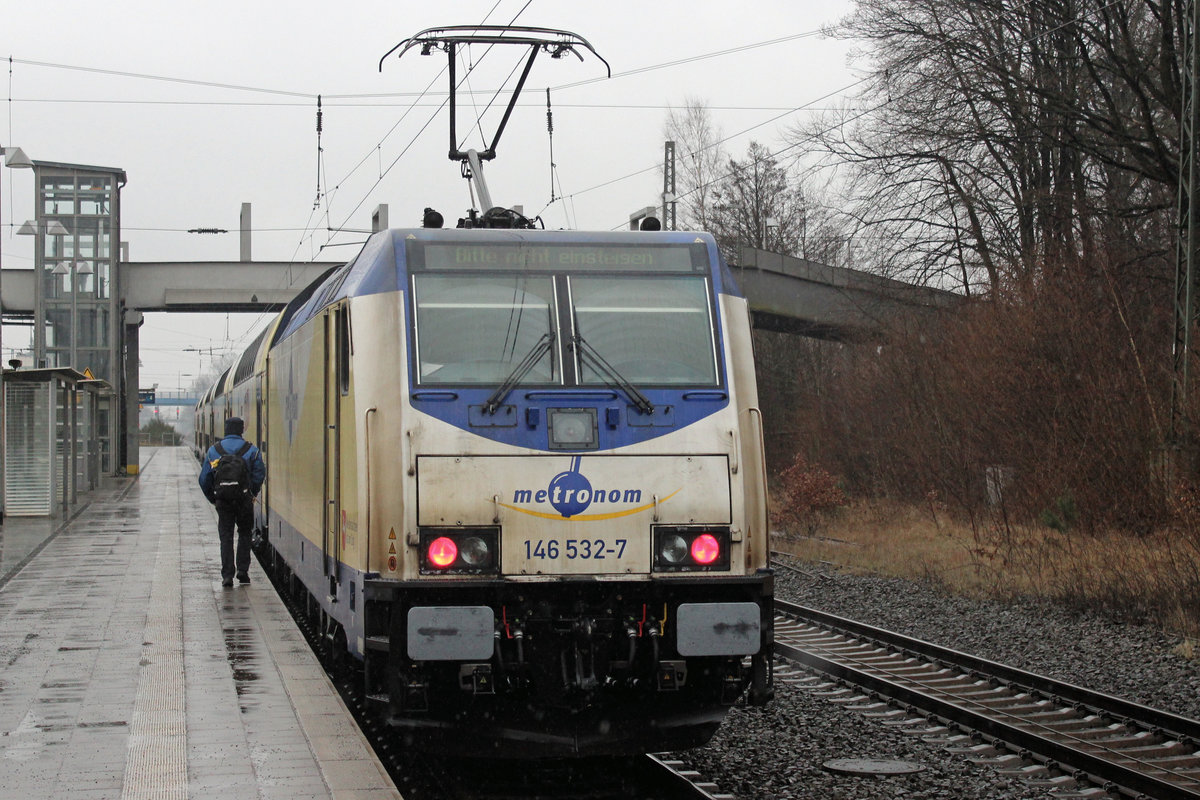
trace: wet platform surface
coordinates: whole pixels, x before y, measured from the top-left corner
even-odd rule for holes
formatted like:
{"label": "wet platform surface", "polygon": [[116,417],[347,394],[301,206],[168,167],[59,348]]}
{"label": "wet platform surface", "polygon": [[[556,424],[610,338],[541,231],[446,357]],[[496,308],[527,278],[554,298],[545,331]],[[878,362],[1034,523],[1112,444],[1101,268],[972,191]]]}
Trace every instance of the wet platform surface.
{"label": "wet platform surface", "polygon": [[142,449],[142,474],[93,492],[89,503],[69,521],[7,519],[0,534],[0,796],[28,798],[170,798],[379,800],[400,797],[257,564],[251,563],[252,584],[222,588],[215,512],[196,487],[197,464],[185,447]]}

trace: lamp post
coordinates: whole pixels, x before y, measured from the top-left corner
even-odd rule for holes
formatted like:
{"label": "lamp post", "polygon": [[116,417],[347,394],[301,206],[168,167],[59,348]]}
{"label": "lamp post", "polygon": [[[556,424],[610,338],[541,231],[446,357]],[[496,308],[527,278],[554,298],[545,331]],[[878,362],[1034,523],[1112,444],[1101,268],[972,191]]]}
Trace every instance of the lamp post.
{"label": "lamp post", "polygon": [[[7,422],[6,392],[3,382],[3,367],[0,365],[0,525],[2,525],[6,511],[6,480],[5,465],[7,450],[6,432]],[[4,165],[11,168],[33,168],[33,163],[20,147],[0,147],[0,152],[4,157]],[[3,313],[2,292],[0,292],[0,360],[2,360],[2,343]],[[2,276],[2,259],[0,259],[0,276]]]}

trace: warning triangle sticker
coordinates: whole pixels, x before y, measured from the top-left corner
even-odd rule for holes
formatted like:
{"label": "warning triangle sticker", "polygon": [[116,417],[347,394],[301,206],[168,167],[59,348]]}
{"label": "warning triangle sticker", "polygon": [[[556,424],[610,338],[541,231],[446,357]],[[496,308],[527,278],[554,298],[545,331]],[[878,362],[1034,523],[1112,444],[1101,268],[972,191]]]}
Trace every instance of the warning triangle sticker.
{"label": "warning triangle sticker", "polygon": [[397,538],[396,535],[394,528],[391,528],[389,534],[388,539],[390,540],[394,540]]}
{"label": "warning triangle sticker", "polygon": [[389,546],[389,554],[396,554],[396,549],[394,543]]}

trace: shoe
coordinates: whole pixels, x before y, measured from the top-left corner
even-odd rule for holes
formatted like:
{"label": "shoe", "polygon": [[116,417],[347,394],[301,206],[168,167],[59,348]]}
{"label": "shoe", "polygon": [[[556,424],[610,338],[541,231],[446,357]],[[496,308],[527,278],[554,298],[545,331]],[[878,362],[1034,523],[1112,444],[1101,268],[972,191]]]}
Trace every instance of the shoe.
{"label": "shoe", "polygon": [[247,573],[238,573],[237,576],[238,581],[242,584],[250,584],[250,578]]}
{"label": "shoe", "polygon": [[233,584],[233,579],[230,577],[226,577],[222,579],[222,587],[231,587]]}

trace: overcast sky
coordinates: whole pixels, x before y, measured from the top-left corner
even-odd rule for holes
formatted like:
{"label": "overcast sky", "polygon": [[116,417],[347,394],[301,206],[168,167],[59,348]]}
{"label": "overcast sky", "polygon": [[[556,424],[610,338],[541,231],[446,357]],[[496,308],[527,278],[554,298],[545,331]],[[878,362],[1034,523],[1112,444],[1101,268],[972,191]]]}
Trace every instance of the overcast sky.
{"label": "overcast sky", "polygon": [[[129,177],[122,194],[122,231],[133,261],[237,260],[240,203],[252,202],[255,260],[345,260],[358,250],[365,229],[377,204],[388,204],[391,227],[416,226],[426,205],[441,210],[450,225],[471,206],[467,184],[449,158],[445,55],[390,57],[379,71],[379,59],[398,42],[428,27],[485,23],[561,28],[585,37],[612,66],[612,80],[598,58],[538,59],[492,163],[485,170],[495,203],[542,215],[547,227],[608,230],[623,227],[634,210],[658,203],[666,108],[697,96],[708,103],[733,155],[741,155],[751,138],[775,147],[781,131],[815,109],[833,105],[855,78],[846,65],[850,44],[820,36],[820,29],[850,12],[853,0],[778,0],[584,3],[573,0],[463,0],[456,2],[245,2],[59,2],[22,4],[10,10],[0,31],[0,53],[11,58],[5,78],[0,144],[21,146],[32,159],[122,168]],[[183,348],[241,349],[266,317],[153,314],[142,329],[142,385],[174,389],[210,367],[210,356]],[[511,47],[471,50],[470,90],[459,102],[459,136],[464,136],[526,51]],[[2,249],[5,269],[32,267],[32,239],[11,234],[33,211],[31,170],[3,170]],[[549,86],[554,109],[554,158],[562,199],[552,202],[544,92]],[[483,150],[507,99],[505,94],[494,103],[466,144]],[[323,103],[322,163],[318,182],[317,94]],[[22,337],[21,329],[5,328],[5,360]],[[227,228],[225,236],[188,234],[196,227]]]}

